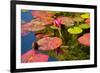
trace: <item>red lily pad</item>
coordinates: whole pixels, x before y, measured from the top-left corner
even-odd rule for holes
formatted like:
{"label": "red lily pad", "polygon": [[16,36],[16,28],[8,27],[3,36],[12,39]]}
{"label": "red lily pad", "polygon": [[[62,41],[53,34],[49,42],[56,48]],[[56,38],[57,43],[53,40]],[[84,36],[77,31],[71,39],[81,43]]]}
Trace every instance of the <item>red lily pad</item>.
{"label": "red lily pad", "polygon": [[78,38],[78,40],[80,43],[81,44],[82,44],[86,46],[90,46],[90,33],[87,33],[82,36]]}
{"label": "red lily pad", "polygon": [[61,16],[59,17],[57,17],[61,20],[61,24],[63,24],[67,26],[73,26],[74,25],[74,21],[71,17],[67,17]]}
{"label": "red lily pad", "polygon": [[38,18],[42,20],[46,25],[51,24],[53,21],[52,15],[53,17],[55,14],[56,13],[45,11],[33,11],[32,14],[34,17],[35,15],[37,19]]}
{"label": "red lily pad", "polygon": [[21,26],[22,32],[25,31],[33,31],[34,32],[39,31],[45,29],[45,28],[44,24],[45,26],[44,22],[41,21],[36,19],[37,20],[33,19],[31,22],[27,23],[26,23]]}
{"label": "red lily pad", "polygon": [[49,37],[46,37],[41,39],[37,42],[40,47],[38,48],[41,50],[46,50],[44,51],[49,50],[53,50],[61,46],[62,42],[62,40],[60,38],[56,37],[51,37],[53,38]]}
{"label": "red lily pad", "polygon": [[36,38],[39,39],[51,36],[49,34],[45,34],[39,33],[40,34],[36,34]]}
{"label": "red lily pad", "polygon": [[29,50],[29,51],[22,55],[21,58],[21,63],[25,63],[38,62],[47,62],[48,60],[48,55],[47,55],[40,53],[36,53],[36,51],[34,50]]}
{"label": "red lily pad", "polygon": [[90,25],[90,18],[89,18],[85,20],[85,23],[89,25]]}

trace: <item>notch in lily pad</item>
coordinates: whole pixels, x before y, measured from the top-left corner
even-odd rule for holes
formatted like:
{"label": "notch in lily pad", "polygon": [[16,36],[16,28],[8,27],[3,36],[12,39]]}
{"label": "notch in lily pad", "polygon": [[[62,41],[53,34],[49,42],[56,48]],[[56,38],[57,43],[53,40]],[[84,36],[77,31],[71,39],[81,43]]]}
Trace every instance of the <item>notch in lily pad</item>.
{"label": "notch in lily pad", "polygon": [[86,24],[83,24],[79,25],[80,28],[85,29],[89,29],[90,27],[90,25]]}
{"label": "notch in lily pad", "polygon": [[74,28],[69,28],[68,31],[70,34],[78,34],[82,33],[83,30],[79,27],[72,27]]}

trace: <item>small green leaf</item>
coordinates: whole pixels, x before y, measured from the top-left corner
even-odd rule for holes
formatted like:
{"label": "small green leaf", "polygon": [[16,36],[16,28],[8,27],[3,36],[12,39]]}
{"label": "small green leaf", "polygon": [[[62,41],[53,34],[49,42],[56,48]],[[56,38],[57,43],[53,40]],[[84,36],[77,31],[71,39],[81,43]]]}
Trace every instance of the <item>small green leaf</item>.
{"label": "small green leaf", "polygon": [[69,48],[69,46],[61,46],[61,48]]}
{"label": "small green leaf", "polygon": [[90,28],[90,25],[86,24],[82,24],[78,26],[83,29],[87,29]]}
{"label": "small green leaf", "polygon": [[54,26],[50,26],[50,28],[54,29],[58,29],[58,27]]}
{"label": "small green leaf", "polygon": [[82,14],[81,17],[85,19],[90,18],[90,14],[86,13],[84,14]]}

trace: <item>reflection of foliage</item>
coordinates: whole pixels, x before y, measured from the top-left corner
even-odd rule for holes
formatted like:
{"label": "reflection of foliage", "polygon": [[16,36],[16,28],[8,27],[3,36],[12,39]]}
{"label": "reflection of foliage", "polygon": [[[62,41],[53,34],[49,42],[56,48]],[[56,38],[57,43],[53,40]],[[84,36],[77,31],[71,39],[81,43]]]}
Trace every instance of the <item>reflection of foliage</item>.
{"label": "reflection of foliage", "polygon": [[[66,12],[57,12],[41,11],[33,11],[32,14],[35,18],[36,15],[36,18],[32,20],[33,22],[31,25],[34,26],[31,28],[33,29],[35,28],[36,30],[36,27],[34,27],[35,24],[36,26],[39,22],[45,25],[41,25],[45,27],[43,30],[35,31],[31,31],[34,32],[37,34],[40,33],[40,34],[49,35],[49,37],[54,38],[52,37],[56,37],[62,40],[62,44],[59,47],[55,48],[47,48],[50,49],[54,49],[52,50],[40,50],[40,52],[48,55],[51,57],[56,58],[56,59],[61,61],[68,60],[82,60],[89,59],[90,57],[90,47],[85,44],[87,43],[83,44],[78,41],[78,37],[79,38],[86,33],[91,33],[88,31],[86,31],[90,29],[90,25],[86,23],[89,23],[89,19],[90,17],[89,13],[82,13]],[[40,40],[45,38],[46,37],[39,39],[38,38],[37,42],[40,41]],[[36,19],[40,20],[36,22],[35,23],[34,21]],[[50,44],[49,45],[49,46],[51,45],[52,47],[53,42],[54,44],[55,42],[56,41],[52,42],[52,44]],[[87,38],[88,41],[89,39],[90,38],[85,37],[86,38]],[[61,20],[61,22],[59,21],[57,20]],[[48,43],[51,43],[50,42],[49,40]],[[49,44],[46,44],[45,42],[45,45],[47,45]],[[58,24],[60,26],[57,26]],[[24,30],[27,31],[29,30]],[[50,22],[49,20],[50,18]],[[34,25],[32,24],[34,23]],[[57,25],[55,25],[56,23]]]}

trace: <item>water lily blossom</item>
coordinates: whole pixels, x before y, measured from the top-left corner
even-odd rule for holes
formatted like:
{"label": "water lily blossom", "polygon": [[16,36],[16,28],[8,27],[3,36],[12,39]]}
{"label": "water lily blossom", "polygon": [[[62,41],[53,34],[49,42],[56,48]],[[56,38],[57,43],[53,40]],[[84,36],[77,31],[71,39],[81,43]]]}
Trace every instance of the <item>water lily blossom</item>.
{"label": "water lily blossom", "polygon": [[60,27],[61,25],[61,21],[58,17],[56,20],[55,18],[53,22],[55,26]]}

